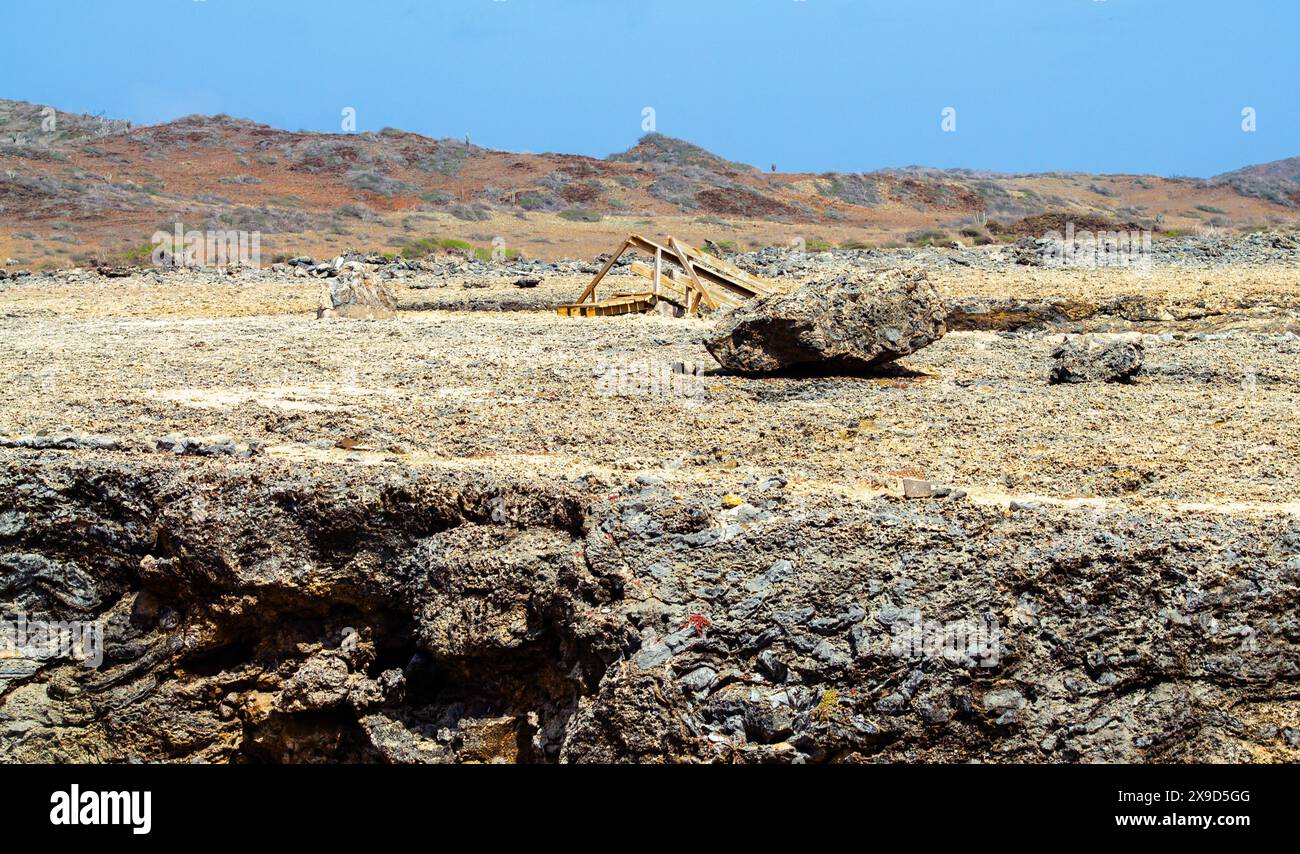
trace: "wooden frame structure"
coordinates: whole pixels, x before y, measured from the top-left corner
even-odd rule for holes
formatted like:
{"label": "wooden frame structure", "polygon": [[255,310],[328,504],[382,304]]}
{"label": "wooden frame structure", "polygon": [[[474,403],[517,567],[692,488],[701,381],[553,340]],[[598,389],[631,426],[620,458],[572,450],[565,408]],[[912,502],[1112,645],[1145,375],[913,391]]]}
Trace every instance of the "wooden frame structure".
{"label": "wooden frame structure", "polygon": [[[669,236],[666,246],[633,233],[624,241],[587,286],[576,302],[557,306],[557,313],[567,316],[603,316],[649,311],[662,301],[671,304],[685,313],[696,314],[702,309],[713,310],[734,307],[749,299],[768,295],[778,290],[774,285],[735,266]],[[630,271],[650,281],[650,290],[616,294],[604,300],[596,300],[596,288],[617,262],[630,248],[653,259],[653,267],[635,260],[630,266]],[[676,269],[666,269],[665,264],[671,264]]]}

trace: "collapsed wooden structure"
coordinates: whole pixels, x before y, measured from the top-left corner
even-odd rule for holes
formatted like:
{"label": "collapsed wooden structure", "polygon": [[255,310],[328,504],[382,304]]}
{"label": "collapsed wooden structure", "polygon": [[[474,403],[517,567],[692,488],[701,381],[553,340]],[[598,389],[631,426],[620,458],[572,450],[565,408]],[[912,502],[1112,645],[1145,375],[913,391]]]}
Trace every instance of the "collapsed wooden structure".
{"label": "collapsed wooden structure", "polygon": [[[567,316],[606,316],[650,311],[660,303],[666,303],[680,312],[694,314],[703,309],[713,310],[734,307],[751,298],[766,296],[778,290],[773,284],[750,274],[733,265],[669,236],[666,246],[633,233],[626,239],[600,270],[575,302],[558,306],[557,313]],[[650,281],[650,290],[614,294],[603,300],[596,300],[596,287],[630,248],[653,259],[653,266],[635,260],[628,269]]]}

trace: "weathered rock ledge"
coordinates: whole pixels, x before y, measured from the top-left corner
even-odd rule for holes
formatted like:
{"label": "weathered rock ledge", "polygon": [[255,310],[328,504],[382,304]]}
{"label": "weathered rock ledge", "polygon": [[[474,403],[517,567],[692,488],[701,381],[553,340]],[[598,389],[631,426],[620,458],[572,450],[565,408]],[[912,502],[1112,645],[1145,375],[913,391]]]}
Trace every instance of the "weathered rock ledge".
{"label": "weathered rock ledge", "polygon": [[[503,482],[480,473],[121,454],[112,450],[0,450],[0,596],[10,614],[105,621],[105,661],[95,670],[67,661],[6,658],[0,681],[0,757],[9,761],[169,762],[734,761],[1264,761],[1300,759],[1300,614],[1300,524],[1293,518],[989,508],[958,499],[852,501],[789,491],[769,481],[719,508],[714,497],[646,479],[640,484]],[[993,644],[942,643],[955,629],[997,638]]]}

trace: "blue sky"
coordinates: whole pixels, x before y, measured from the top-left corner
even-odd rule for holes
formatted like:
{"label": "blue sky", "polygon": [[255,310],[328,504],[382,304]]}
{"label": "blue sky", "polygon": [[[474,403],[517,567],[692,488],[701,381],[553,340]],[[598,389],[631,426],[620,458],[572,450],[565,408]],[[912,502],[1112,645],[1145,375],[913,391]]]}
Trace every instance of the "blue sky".
{"label": "blue sky", "polygon": [[[355,107],[359,131],[393,126],[434,136],[464,136],[491,148],[606,155],[632,145],[642,132],[642,110],[653,107],[658,131],[694,142],[729,158],[785,171],[860,171],[910,164],[1020,171],[1072,170],[1201,175],[1300,154],[1300,1],[1277,0],[591,0],[4,0],[5,51],[0,52],[0,95],[148,124],[193,113],[227,113],[290,129],[338,131],[342,108]],[[944,107],[956,109],[956,132],[940,128]],[[1256,132],[1243,132],[1241,112],[1256,110]]]}

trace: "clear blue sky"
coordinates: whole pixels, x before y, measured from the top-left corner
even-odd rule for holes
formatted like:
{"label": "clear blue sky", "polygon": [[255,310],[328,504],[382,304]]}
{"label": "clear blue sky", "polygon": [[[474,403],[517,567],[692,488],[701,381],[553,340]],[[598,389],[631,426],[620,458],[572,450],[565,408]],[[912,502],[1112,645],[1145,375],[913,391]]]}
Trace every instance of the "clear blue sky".
{"label": "clear blue sky", "polygon": [[[695,142],[729,158],[786,171],[861,171],[913,163],[1017,171],[1074,170],[1206,176],[1252,163],[1300,155],[1300,0],[581,0],[4,0],[0,96],[152,124],[192,113],[226,113],[289,129],[338,130],[341,109],[354,106],[360,131],[393,126],[437,137],[470,135],[477,144],[506,150],[604,155],[627,148],[641,135],[642,108],[655,108],[658,131]],[[957,110],[957,132],[941,132],[941,111],[950,106]],[[1241,110],[1256,108],[1257,132],[1243,133]]]}

